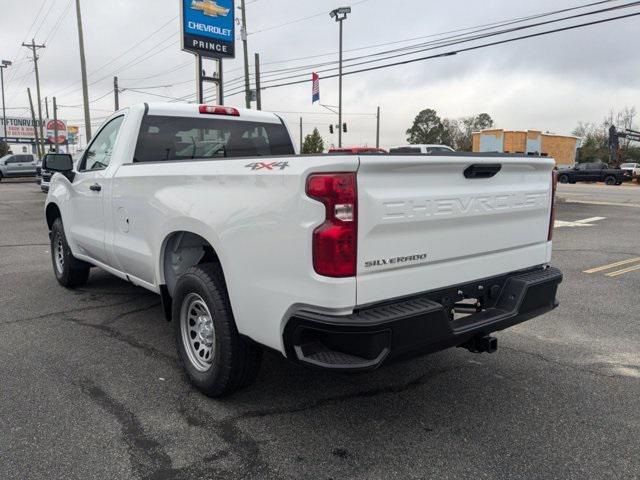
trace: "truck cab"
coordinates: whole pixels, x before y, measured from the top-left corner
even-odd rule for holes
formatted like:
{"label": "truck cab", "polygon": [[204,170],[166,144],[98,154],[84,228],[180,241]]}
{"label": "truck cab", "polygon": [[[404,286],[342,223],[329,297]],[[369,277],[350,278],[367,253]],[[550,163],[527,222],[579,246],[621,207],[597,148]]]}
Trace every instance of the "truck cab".
{"label": "truck cab", "polygon": [[31,154],[8,154],[1,158],[0,159],[0,179],[5,178],[32,177],[36,177],[36,172],[37,164],[35,156]]}

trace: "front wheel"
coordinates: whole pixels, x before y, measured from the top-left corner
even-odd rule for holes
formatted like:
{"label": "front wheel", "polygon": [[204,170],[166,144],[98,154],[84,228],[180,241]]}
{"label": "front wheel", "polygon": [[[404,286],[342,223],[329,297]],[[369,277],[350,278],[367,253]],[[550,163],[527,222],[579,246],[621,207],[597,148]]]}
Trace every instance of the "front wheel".
{"label": "front wheel", "polygon": [[85,262],[79,260],[74,257],[68,245],[64,231],[62,220],[58,217],[52,225],[51,236],[51,253],[54,273],[59,284],[67,288],[73,288],[86,284],[90,273],[90,265]]}
{"label": "front wheel", "polygon": [[611,186],[616,185],[617,181],[617,179],[613,176],[607,176],[605,179],[605,184]]}
{"label": "front wheel", "polygon": [[173,307],[174,335],[180,359],[192,384],[208,397],[220,397],[228,395],[253,382],[258,373],[262,355],[261,349],[240,336],[236,326],[229,300],[221,267],[217,264],[203,264],[189,269],[179,278],[172,301]]}
{"label": "front wheel", "polygon": [[560,175],[558,179],[559,183],[564,184],[570,183],[569,182],[569,178],[568,176],[563,174],[564,175]]}

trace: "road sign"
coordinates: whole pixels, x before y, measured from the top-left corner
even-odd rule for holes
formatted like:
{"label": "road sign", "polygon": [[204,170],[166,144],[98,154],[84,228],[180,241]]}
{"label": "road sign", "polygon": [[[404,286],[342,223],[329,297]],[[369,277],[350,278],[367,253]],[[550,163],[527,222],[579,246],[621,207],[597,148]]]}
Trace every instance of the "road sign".
{"label": "road sign", "polygon": [[[65,122],[60,120],[48,120],[46,123],[46,140],[48,144],[64,145],[68,142],[67,126]],[[55,135],[57,129],[57,138]]]}
{"label": "road sign", "polygon": [[235,58],[235,0],[181,0],[182,50],[213,58]]}

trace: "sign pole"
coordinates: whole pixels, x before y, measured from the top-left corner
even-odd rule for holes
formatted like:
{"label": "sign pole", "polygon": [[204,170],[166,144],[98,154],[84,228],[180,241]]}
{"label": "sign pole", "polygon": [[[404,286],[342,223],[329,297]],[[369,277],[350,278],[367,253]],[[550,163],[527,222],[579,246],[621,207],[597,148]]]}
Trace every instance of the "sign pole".
{"label": "sign pole", "polygon": [[56,97],[53,97],[53,106],[54,128],[54,150],[57,154],[58,152],[58,131],[57,110],[57,104]]}
{"label": "sign pole", "polygon": [[224,104],[224,93],[223,80],[224,82],[223,73],[223,59],[221,58],[219,59],[218,60],[218,88],[219,86],[218,94],[219,92],[218,100],[220,105],[223,106]]}
{"label": "sign pole", "polygon": [[201,104],[205,103],[204,102],[203,81],[203,75],[202,70],[203,72],[202,56],[196,53],[196,83],[197,81],[196,90],[196,94],[197,102]]}

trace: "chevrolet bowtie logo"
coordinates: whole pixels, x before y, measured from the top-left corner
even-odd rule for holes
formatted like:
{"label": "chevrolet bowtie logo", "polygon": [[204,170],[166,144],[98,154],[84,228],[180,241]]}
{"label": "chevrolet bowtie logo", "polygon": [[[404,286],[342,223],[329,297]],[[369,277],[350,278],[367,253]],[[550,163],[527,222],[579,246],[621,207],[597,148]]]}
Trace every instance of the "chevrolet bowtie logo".
{"label": "chevrolet bowtie logo", "polygon": [[215,17],[220,16],[228,16],[230,9],[219,6],[214,0],[203,0],[201,1],[193,0],[191,6],[192,9],[202,11],[204,15]]}

